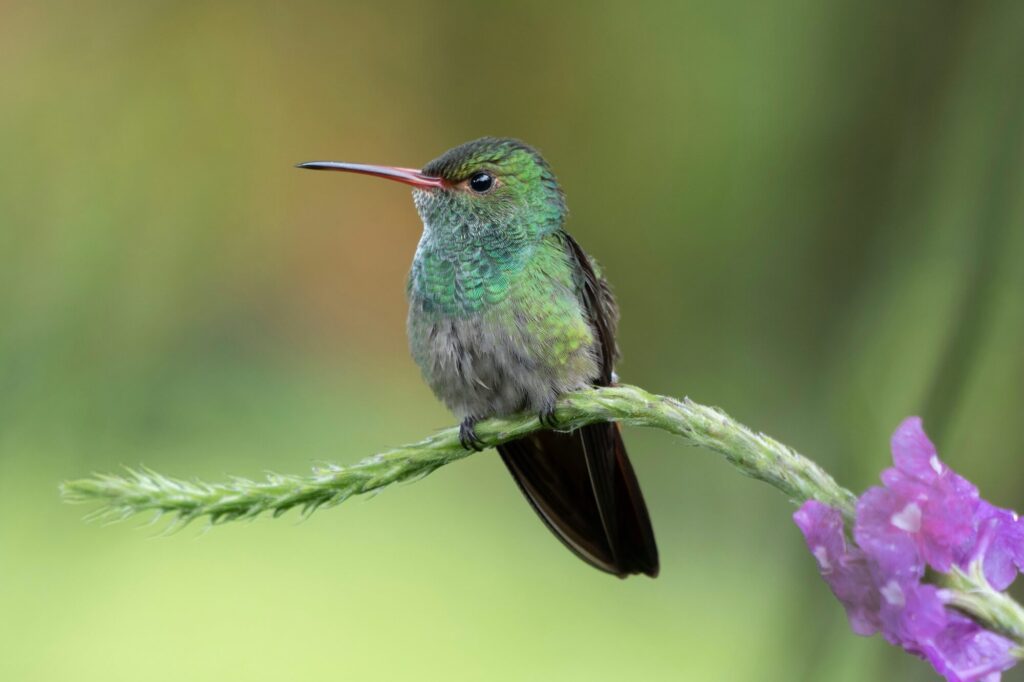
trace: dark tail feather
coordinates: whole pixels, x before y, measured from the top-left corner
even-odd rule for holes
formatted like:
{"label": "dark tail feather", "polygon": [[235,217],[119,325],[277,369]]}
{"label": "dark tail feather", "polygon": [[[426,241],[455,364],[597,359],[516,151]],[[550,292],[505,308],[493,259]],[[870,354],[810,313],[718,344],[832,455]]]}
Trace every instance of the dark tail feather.
{"label": "dark tail feather", "polygon": [[499,453],[526,497],[549,528],[567,547],[592,566],[620,577],[639,572],[655,578],[659,569],[658,553],[645,504],[616,423],[600,423],[581,428],[571,433],[540,431],[498,447]]}

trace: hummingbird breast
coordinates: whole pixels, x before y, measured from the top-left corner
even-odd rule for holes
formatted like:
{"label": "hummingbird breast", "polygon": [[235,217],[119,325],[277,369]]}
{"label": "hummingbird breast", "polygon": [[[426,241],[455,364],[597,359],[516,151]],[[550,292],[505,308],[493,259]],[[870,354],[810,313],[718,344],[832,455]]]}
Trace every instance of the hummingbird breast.
{"label": "hummingbird breast", "polygon": [[561,242],[553,235],[521,254],[522,258],[512,268],[490,262],[485,251],[451,261],[421,244],[410,275],[408,330],[411,352],[433,392],[460,418],[503,415],[525,410],[541,412],[560,394],[590,384],[599,373],[595,336],[579,298],[577,278]]}

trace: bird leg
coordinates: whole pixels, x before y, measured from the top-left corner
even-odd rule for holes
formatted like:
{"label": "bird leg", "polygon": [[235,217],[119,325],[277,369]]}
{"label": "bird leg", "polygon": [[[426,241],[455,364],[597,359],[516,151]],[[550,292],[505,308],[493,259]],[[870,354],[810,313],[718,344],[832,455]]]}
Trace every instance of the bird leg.
{"label": "bird leg", "polygon": [[482,417],[472,416],[468,416],[460,423],[459,432],[459,439],[460,443],[464,449],[478,452],[484,450],[486,447],[485,443],[479,438],[475,431],[475,424],[481,421]]}
{"label": "bird leg", "polygon": [[538,418],[541,425],[553,430],[557,430],[560,423],[556,416],[555,403],[554,399],[553,399],[546,403],[542,410],[539,413]]}

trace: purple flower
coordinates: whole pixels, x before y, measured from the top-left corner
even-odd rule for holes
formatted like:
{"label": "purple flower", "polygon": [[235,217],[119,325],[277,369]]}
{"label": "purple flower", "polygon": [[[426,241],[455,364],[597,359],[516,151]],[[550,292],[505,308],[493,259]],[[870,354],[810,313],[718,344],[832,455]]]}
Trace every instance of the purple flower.
{"label": "purple flower", "polygon": [[923,570],[922,561],[940,572],[948,572],[957,557],[963,556],[975,538],[974,516],[979,504],[978,490],[939,460],[934,447],[922,430],[920,418],[912,417],[905,420],[894,433],[891,443],[895,467],[884,471],[881,478],[886,487],[869,489],[858,502],[855,537],[859,545],[874,556],[890,570],[909,576],[920,576]]}
{"label": "purple flower", "polygon": [[903,578],[920,578],[924,571],[924,562],[920,557],[915,536],[921,532],[922,509],[919,502],[895,494],[886,488],[871,488],[862,495],[857,506],[857,521],[854,531],[854,537],[858,545],[870,554],[885,574]]}
{"label": "purple flower", "polygon": [[1018,572],[1024,568],[1024,524],[1014,512],[995,507],[982,499],[975,515],[975,521],[978,526],[978,539],[972,552],[967,552],[960,556],[958,563],[965,567],[975,560],[980,560],[987,580],[996,590],[1006,590],[1016,577]]}
{"label": "purple flower", "polygon": [[1002,672],[1012,667],[1018,661],[1012,654],[1013,643],[1005,638],[983,629],[968,618],[954,611],[947,610],[947,623],[939,634],[927,643],[919,655],[927,659],[938,672],[951,682],[999,682]]}
{"label": "purple flower", "polygon": [[883,598],[881,604],[882,634],[889,642],[920,655],[923,644],[937,637],[947,626],[947,613],[943,601],[939,598],[937,589],[931,585],[924,585],[915,580],[900,581],[891,577],[880,584],[879,589]]}
{"label": "purple flower", "polygon": [[922,584],[919,577],[903,577],[886,571],[883,565],[859,548],[846,542],[842,517],[838,510],[813,500],[805,503],[794,515],[794,520],[805,536],[808,547],[817,560],[820,573],[845,608],[852,628],[856,634],[870,635],[880,630],[887,641],[929,661],[949,682],[998,682],[1001,672],[1015,665],[1012,641],[983,629],[968,618],[946,607],[940,590],[931,585]]}
{"label": "purple flower", "polygon": [[793,516],[818,564],[820,573],[846,609],[853,631],[866,636],[880,630],[887,641],[929,661],[949,682],[998,682],[1001,672],[1015,665],[1014,644],[946,606],[943,591],[922,582],[926,565],[939,572],[948,572],[955,566],[964,569],[979,561],[989,583],[999,591],[1009,586],[1024,566],[1024,524],[1013,511],[997,508],[980,498],[976,488],[942,462],[922,428],[919,417],[906,419],[892,435],[893,467],[882,473],[883,487],[869,488],[858,501],[853,535],[857,545],[847,543],[841,512],[816,501],[807,501]]}
{"label": "purple flower", "polygon": [[808,547],[818,562],[819,570],[837,598],[846,608],[851,627],[857,634],[867,636],[880,630],[880,595],[874,580],[865,554],[856,546],[848,547],[843,531],[843,520],[839,511],[825,504],[812,500],[805,503],[794,515],[794,520],[805,536]]}

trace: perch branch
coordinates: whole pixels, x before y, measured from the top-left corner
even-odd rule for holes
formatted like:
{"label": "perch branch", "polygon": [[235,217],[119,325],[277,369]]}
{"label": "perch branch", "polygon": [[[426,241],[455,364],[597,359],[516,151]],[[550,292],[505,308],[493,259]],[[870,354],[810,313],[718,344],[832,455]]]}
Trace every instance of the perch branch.
{"label": "perch branch", "polygon": [[[146,512],[172,517],[171,529],[204,517],[214,524],[253,518],[268,513],[275,517],[297,508],[305,515],[322,508],[336,506],[352,496],[376,491],[392,484],[417,480],[445,465],[473,454],[461,447],[457,428],[448,428],[418,442],[374,455],[350,466],[320,466],[309,476],[269,474],[262,482],[237,477],[219,484],[170,478],[149,470],[129,470],[123,475],[103,474],[62,484],[61,493],[67,502],[101,504],[91,517],[115,521]],[[590,389],[565,395],[557,402],[556,419],[568,430],[603,420],[656,428],[680,436],[690,444],[717,452],[744,474],[773,486],[797,504],[813,498],[840,510],[849,523],[854,519],[856,498],[815,463],[768,436],[752,431],[716,408],[651,393],[630,385]],[[954,590],[963,597],[953,602],[987,628],[1001,632],[1024,645],[1024,609],[1006,595],[993,591],[978,574],[957,574]],[[478,436],[489,447],[519,438],[542,427],[534,414],[484,420],[474,427]]]}

